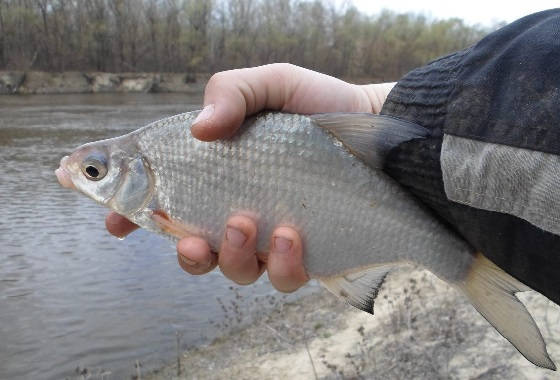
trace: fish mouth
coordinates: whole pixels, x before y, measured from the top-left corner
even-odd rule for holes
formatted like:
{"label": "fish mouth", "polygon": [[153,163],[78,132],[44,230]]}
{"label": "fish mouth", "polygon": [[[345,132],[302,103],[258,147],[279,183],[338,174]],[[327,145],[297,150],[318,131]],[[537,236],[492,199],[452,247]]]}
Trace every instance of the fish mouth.
{"label": "fish mouth", "polygon": [[61,159],[59,168],[55,170],[55,174],[61,186],[71,189],[76,189],[76,188],[71,178],[70,174],[66,168],[66,163],[69,157],[65,156]]}

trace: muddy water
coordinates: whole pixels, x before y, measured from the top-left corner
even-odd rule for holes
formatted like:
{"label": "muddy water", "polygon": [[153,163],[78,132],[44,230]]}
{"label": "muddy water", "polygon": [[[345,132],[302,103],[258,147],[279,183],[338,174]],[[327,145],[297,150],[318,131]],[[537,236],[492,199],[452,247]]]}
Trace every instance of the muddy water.
{"label": "muddy water", "polygon": [[15,96],[0,96],[0,203],[2,210],[0,221],[0,379],[76,377],[76,368],[87,368],[90,374],[112,373],[108,378],[128,378],[137,371],[133,368],[138,359],[143,371],[173,360],[176,350],[176,334],[180,334],[182,349],[210,339],[255,310],[272,303],[271,295],[277,296],[264,279],[249,287],[235,288],[217,271],[205,276],[195,277],[186,275],[177,265],[174,248],[168,241],[140,230],[121,242],[108,235],[103,226],[104,209],[84,197],[60,187],[53,173],[61,157],[83,142],[120,135],[162,117],[198,108],[202,97],[182,95],[106,95]]}

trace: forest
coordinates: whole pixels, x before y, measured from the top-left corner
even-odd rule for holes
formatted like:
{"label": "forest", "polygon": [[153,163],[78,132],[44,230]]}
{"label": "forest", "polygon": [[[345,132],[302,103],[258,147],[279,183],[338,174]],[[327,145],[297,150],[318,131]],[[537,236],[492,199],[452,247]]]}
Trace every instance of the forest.
{"label": "forest", "polygon": [[440,20],[413,13],[399,14],[381,9],[373,16],[364,15],[349,2],[343,4],[319,0],[0,0],[0,70],[80,71],[123,72],[170,72],[209,73],[227,69],[259,65],[274,62],[289,62],[340,77],[373,79],[381,81],[395,80],[407,71],[441,55],[470,46],[499,25],[486,27],[468,25],[458,18]]}

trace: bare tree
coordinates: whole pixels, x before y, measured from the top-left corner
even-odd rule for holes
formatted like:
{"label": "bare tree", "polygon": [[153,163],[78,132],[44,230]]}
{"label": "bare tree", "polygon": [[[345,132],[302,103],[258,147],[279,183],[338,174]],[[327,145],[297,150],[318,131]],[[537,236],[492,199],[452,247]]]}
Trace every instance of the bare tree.
{"label": "bare tree", "polygon": [[5,52],[6,50],[6,29],[4,21],[4,12],[5,2],[4,0],[0,0],[0,67],[4,67],[6,64]]}
{"label": "bare tree", "polygon": [[144,16],[147,22],[148,31],[147,32],[149,36],[150,46],[150,51],[144,61],[147,61],[148,70],[153,71],[161,71],[160,60],[160,56],[158,46],[159,32],[160,26],[158,9],[156,2],[148,0],[144,2]]}
{"label": "bare tree", "polygon": [[184,10],[186,25],[184,33],[185,51],[187,54],[185,65],[186,71],[192,72],[202,69],[207,62],[208,56],[208,46],[209,48],[208,34],[210,19],[213,5],[211,0],[187,0],[184,4]]}
{"label": "bare tree", "polygon": [[290,62],[338,76],[364,77],[373,80],[395,80],[408,70],[438,56],[471,45],[490,30],[465,25],[460,19],[432,20],[420,15],[400,14],[384,11],[376,16],[365,16],[350,5],[336,6],[325,0],[0,0],[0,69],[13,69],[130,71],[207,72],[282,61]]}
{"label": "bare tree", "polygon": [[89,36],[89,58],[90,62],[93,62],[95,69],[99,71],[107,71],[109,68],[108,62],[111,57],[110,50],[110,39],[107,7],[104,0],[84,0],[87,13],[91,16],[88,24],[89,28],[88,32]]}

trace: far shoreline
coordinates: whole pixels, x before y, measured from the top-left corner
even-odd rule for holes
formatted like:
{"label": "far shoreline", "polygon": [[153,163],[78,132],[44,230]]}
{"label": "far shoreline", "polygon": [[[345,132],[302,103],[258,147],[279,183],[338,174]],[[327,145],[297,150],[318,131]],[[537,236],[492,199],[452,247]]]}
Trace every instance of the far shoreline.
{"label": "far shoreline", "polygon": [[81,71],[54,72],[32,71],[0,71],[0,95],[77,94],[118,93],[201,93],[209,78],[210,74],[174,73],[116,73]]}
{"label": "far shoreline", "polygon": [[[72,71],[56,72],[34,71],[0,70],[0,95],[39,95],[117,93],[180,93],[195,94],[202,93],[212,73],[171,73],[161,72],[117,73],[90,71]],[[339,78],[356,84],[379,83],[384,81],[376,78],[359,77],[355,78]]]}

